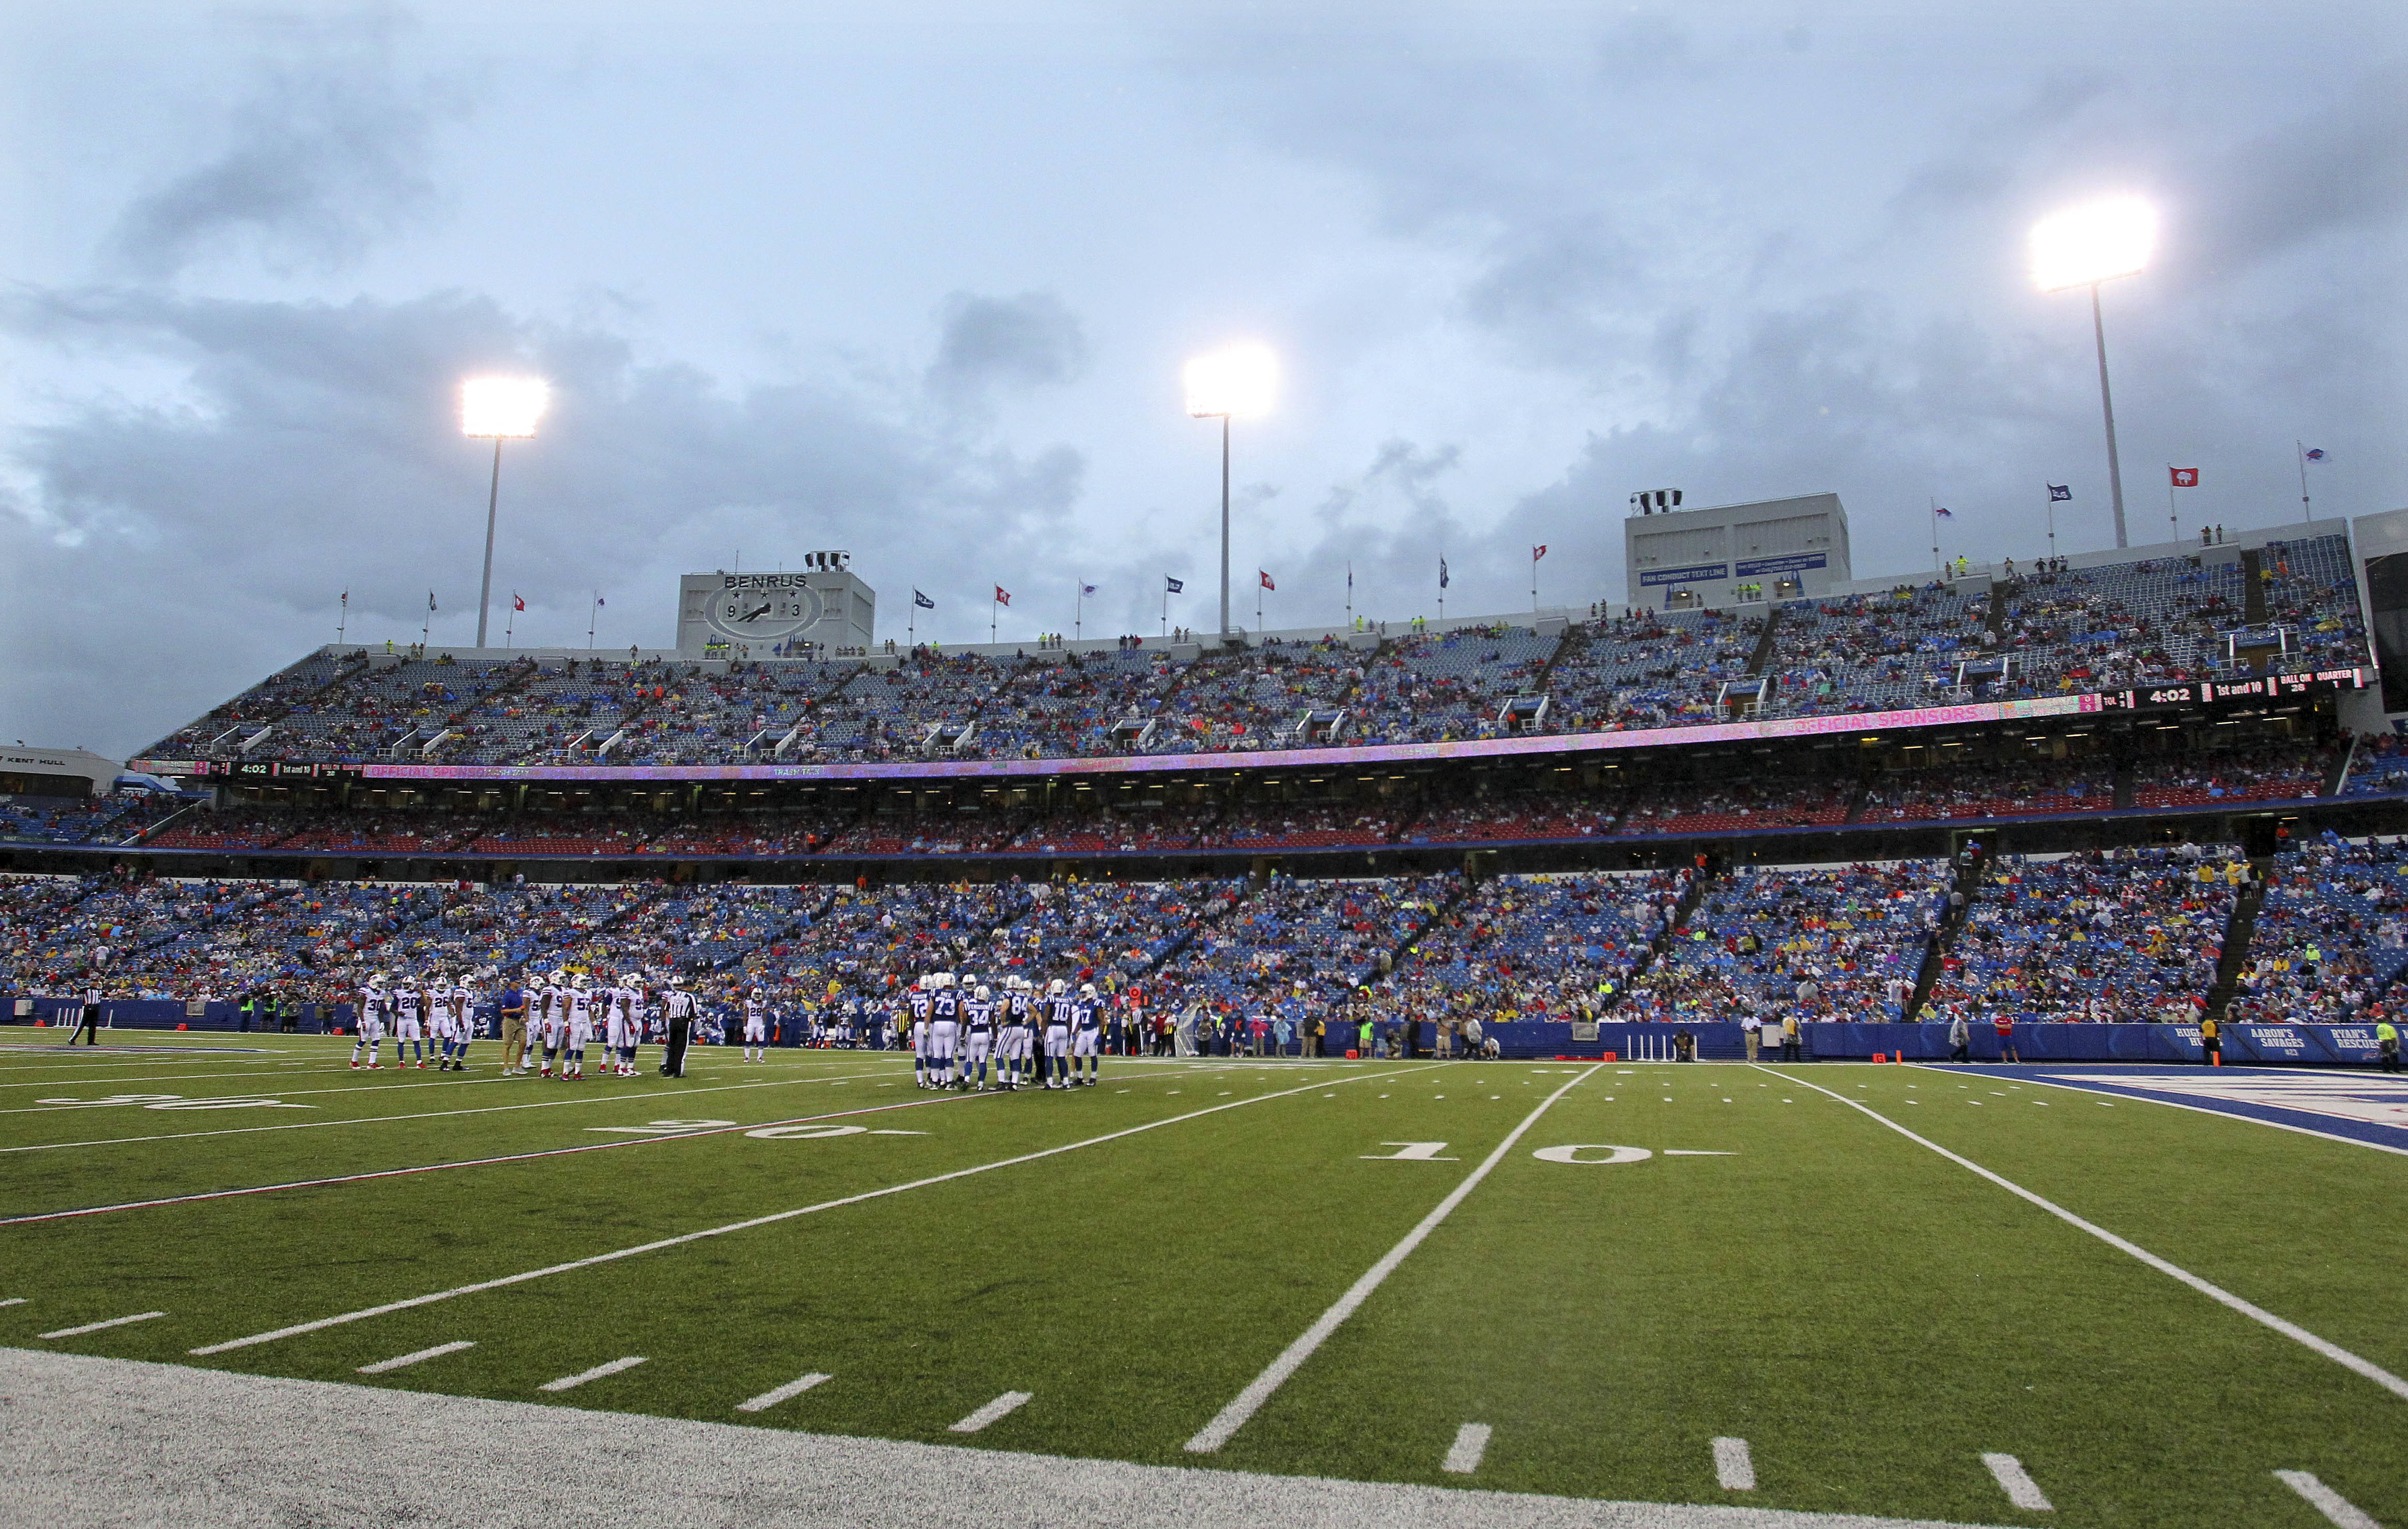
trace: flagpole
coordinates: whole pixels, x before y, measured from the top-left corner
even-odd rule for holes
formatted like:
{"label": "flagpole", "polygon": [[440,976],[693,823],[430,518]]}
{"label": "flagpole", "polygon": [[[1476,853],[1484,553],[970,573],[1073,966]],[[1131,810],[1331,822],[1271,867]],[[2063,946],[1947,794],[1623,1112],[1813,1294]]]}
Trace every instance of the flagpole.
{"label": "flagpole", "polygon": [[1079,579],[1074,599],[1074,642],[1079,640],[1082,636],[1082,607],[1084,586],[1082,575]]}
{"label": "flagpole", "polygon": [[339,607],[337,647],[343,644],[347,629],[348,605],[348,590],[340,595]]}
{"label": "flagpole", "polygon": [[1538,581],[1538,570],[1539,555],[1535,548],[1531,557],[1531,591],[1534,617],[1539,609],[1538,597],[1539,593]]}
{"label": "flagpole", "polygon": [[1354,585],[1351,569],[1351,559],[1346,564],[1346,602],[1347,622],[1350,631],[1353,626],[1354,608],[1352,599]]}
{"label": "flagpole", "polygon": [[991,593],[991,631],[990,635],[991,646],[996,645],[999,620],[999,601]]}
{"label": "flagpole", "polygon": [[[2047,536],[2050,555],[2053,560],[2055,554],[2054,505],[2057,501],[2054,492],[2048,493],[2047,525]],[[2049,487],[2044,482],[2044,491]]]}
{"label": "flagpole", "polygon": [[514,618],[520,597],[513,592],[511,611],[506,615],[506,633],[505,645],[506,649],[512,646],[514,628]]}
{"label": "flagpole", "polygon": [[2173,539],[2178,545],[2182,540],[2179,529],[2179,522],[2172,465],[2167,463],[2170,521]]}
{"label": "flagpole", "polygon": [[2295,464],[2299,471],[2302,491],[2303,522],[2312,522],[2312,515],[2308,482],[2305,473],[2305,458],[2303,442],[2295,438]]}
{"label": "flagpole", "polygon": [[595,634],[598,624],[598,605],[599,599],[598,591],[595,591],[589,607],[589,651],[595,647]]}

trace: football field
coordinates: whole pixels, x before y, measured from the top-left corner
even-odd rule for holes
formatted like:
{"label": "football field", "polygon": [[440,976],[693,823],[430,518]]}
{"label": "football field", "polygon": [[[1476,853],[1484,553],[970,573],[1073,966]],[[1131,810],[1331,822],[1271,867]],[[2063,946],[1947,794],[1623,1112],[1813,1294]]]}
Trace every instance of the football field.
{"label": "football field", "polygon": [[696,1052],[686,1079],[592,1078],[576,1084],[502,1077],[490,1042],[468,1074],[350,1070],[346,1042],[309,1036],[115,1035],[98,1049],[0,1049],[0,1346],[520,1403],[1140,1465],[1662,1504],[1709,1504],[1985,1525],[2408,1524],[2408,1490],[2388,1457],[2407,1415],[2407,1154],[2019,1074],[1894,1066],[1105,1060],[1098,1088],[999,1095],[916,1091],[908,1056],[848,1051]]}

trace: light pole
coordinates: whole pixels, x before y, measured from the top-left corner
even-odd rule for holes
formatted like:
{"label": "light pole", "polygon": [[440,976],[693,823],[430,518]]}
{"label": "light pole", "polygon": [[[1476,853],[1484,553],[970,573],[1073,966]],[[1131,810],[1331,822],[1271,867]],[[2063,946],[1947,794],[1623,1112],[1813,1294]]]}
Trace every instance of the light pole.
{"label": "light pole", "polygon": [[492,437],[494,445],[476,645],[482,650],[487,636],[492,567],[495,533],[502,440],[533,437],[536,425],[549,405],[549,386],[539,379],[481,378],[464,381],[460,393],[463,435],[475,438]]}
{"label": "light pole", "polygon": [[1276,361],[1267,348],[1256,344],[1240,344],[1189,362],[1183,371],[1190,417],[1219,419],[1223,425],[1220,581],[1220,635],[1225,647],[1229,637],[1230,424],[1234,415],[1260,415],[1269,408],[1276,379]]}
{"label": "light pole", "polygon": [[2043,220],[2030,231],[2030,251],[2034,282],[2045,293],[2086,285],[2090,290],[2109,466],[2116,548],[2128,545],[2099,288],[2104,280],[2137,273],[2146,265],[2154,248],[2157,220],[2154,208],[2137,197],[2117,195],[2065,209]]}

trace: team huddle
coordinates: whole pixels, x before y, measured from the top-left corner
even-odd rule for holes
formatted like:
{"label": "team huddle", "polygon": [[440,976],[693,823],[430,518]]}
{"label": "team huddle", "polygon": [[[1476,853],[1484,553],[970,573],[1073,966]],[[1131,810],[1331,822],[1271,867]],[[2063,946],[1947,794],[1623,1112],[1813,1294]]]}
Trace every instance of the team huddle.
{"label": "team huddle", "polygon": [[[1027,1081],[1034,1062],[1046,1090],[1096,1084],[1102,1017],[1093,984],[1084,984],[1074,996],[1064,979],[1054,979],[1041,995],[1027,978],[1003,977],[1001,993],[949,972],[920,978],[909,998],[916,1087],[987,1090],[992,1065],[995,1089],[1015,1091]],[[1035,1057],[1037,1030],[1042,1029],[1042,1057]]]}
{"label": "team huddle", "polygon": [[[1048,1090],[1096,1085],[1104,1017],[1095,986],[1054,979],[1041,992],[1030,979],[1006,975],[996,989],[966,975],[940,972],[918,979],[906,1001],[916,1087],[937,1089],[1016,1091],[1036,1079]],[[633,1078],[647,1026],[695,1019],[697,1000],[675,978],[654,986],[640,973],[598,987],[590,976],[558,970],[523,994],[523,1050],[514,1007],[507,1011],[505,1076],[523,1076],[539,1065],[540,1077],[575,1080],[584,1078],[586,1052],[600,1036],[603,1065],[611,1075]],[[395,986],[381,973],[361,989],[351,1067],[381,1068],[380,1045],[390,1031],[396,1066],[426,1067],[430,1042],[440,1070],[465,1070],[480,997],[465,972],[454,978],[439,974],[428,984]],[[740,999],[744,1054],[747,1062],[766,1061],[773,1022],[767,995],[756,985]],[[671,1030],[668,1073],[674,1069],[684,1029]],[[880,1045],[891,1031],[880,1024]]]}
{"label": "team huddle", "polygon": [[480,1000],[464,972],[453,979],[439,973],[426,986],[390,987],[385,974],[377,974],[361,991],[356,1037],[351,1066],[360,1068],[364,1050],[369,1069],[381,1067],[377,1051],[389,1027],[394,1039],[395,1066],[409,1067],[413,1050],[417,1068],[425,1068],[430,1039],[439,1047],[438,1070],[465,1070],[468,1044],[474,1033],[474,1010]]}

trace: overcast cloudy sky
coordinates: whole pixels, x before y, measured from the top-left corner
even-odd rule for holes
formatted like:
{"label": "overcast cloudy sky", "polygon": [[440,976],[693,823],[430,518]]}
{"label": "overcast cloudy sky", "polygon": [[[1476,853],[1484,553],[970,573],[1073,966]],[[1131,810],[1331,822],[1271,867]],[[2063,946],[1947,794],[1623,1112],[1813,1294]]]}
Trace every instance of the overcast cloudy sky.
{"label": "overcast cloudy sky", "polygon": [[1949,553],[2035,555],[2044,479],[2074,486],[2063,545],[2112,543],[2086,303],[2029,290],[2023,236],[2039,214],[2100,192],[2139,191],[2163,209],[2161,258],[2106,294],[2134,539],[2166,525],[2165,463],[2200,467],[2185,516],[2254,526],[2299,515],[2294,439],[2329,450],[2312,483],[2318,510],[2357,514],[2408,506],[2401,280],[2408,236],[2408,10],[2395,2],[2282,5],[1254,5],[882,4],[869,20],[833,7],[471,3],[286,10],[82,2],[0,10],[8,151],[0,164],[0,544],[7,582],[0,726],[8,737],[130,751],[334,634],[345,588],[353,639],[415,638],[432,589],[438,642],[472,637],[488,457],[455,433],[456,380],[490,369],[543,374],[559,392],[541,437],[507,453],[496,589],[525,595],[523,639],[580,642],[596,589],[603,644],[670,642],[677,574],[848,547],[898,629],[914,585],[939,602],[923,635],[982,640],[992,583],[1013,591],[1006,637],[1070,626],[1073,582],[1096,582],[1087,631],[1156,630],[1163,575],[1187,579],[1173,622],[1212,624],[1217,432],[1182,414],[1180,364],[1233,338],[1269,344],[1286,373],[1277,412],[1237,430],[1239,603],[1251,625],[1254,568],[1272,571],[1269,625],[1339,624],[1351,560],[1358,610],[1431,613],[1441,551],[1455,612],[1526,608],[1528,546],[1544,541],[1543,601],[1620,597],[1620,520],[1631,489],[1679,485],[1693,505],[1836,489],[1850,507],[1859,575],[1928,569],[1927,495],[1955,509]]}

